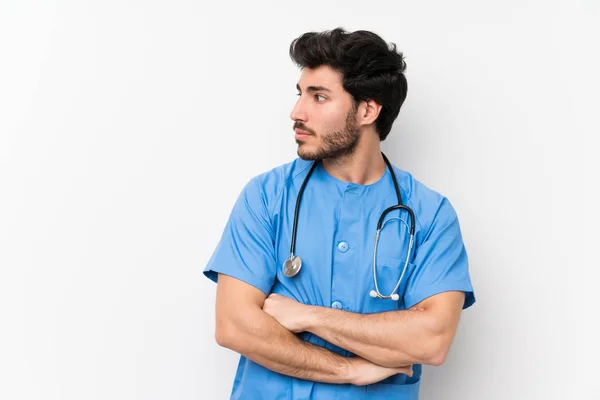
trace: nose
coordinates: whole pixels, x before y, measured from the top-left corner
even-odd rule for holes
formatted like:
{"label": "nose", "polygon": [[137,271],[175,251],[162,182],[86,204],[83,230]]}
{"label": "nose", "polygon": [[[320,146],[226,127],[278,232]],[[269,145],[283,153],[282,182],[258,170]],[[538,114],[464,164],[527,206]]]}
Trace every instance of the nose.
{"label": "nose", "polygon": [[302,96],[300,96],[291,112],[290,117],[293,121],[299,121],[306,122],[307,118],[307,115],[305,110],[303,104]]}

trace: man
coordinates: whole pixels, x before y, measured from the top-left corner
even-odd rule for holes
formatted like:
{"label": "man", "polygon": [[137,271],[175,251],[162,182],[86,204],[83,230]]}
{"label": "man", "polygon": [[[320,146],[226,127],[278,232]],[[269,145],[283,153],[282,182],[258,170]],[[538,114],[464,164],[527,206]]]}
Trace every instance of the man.
{"label": "man", "polygon": [[[302,70],[297,86],[299,98],[291,114],[299,158],[253,178],[243,190],[234,207],[222,237],[204,272],[207,277],[218,283],[216,305],[216,341],[241,355],[231,395],[231,399],[418,399],[422,364],[441,365],[448,354],[462,311],[475,301],[468,271],[468,262],[456,214],[448,199],[424,186],[408,173],[389,164],[379,145],[388,135],[407,94],[403,54],[369,31],[347,32],[339,28],[332,31],[304,34],[291,43],[290,57]],[[414,224],[407,208],[393,209],[382,217],[381,232],[375,237],[383,211],[400,203],[414,212]],[[414,243],[411,249],[409,228],[414,225]]]}

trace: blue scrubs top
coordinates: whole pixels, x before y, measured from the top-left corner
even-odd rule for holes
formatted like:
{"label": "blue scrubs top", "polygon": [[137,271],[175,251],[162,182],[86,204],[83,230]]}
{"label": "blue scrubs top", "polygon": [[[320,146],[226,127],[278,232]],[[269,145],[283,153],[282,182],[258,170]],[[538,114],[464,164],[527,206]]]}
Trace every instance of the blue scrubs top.
{"label": "blue scrubs top", "polygon": [[[303,267],[297,276],[289,278],[282,273],[282,264],[289,258],[296,198],[312,162],[298,159],[257,176],[246,185],[234,206],[219,243],[203,273],[216,283],[218,273],[230,275],[259,289],[267,295],[273,292],[290,297],[304,304],[332,307],[355,313],[373,313],[410,308],[428,297],[446,291],[465,291],[466,297],[463,309],[471,306],[475,300],[468,270],[468,261],[456,213],[447,199],[416,180],[406,171],[393,167],[400,187],[403,203],[412,209],[416,216],[415,243],[407,269],[398,292],[401,298],[397,301],[373,298],[368,294],[374,287],[372,262],[377,223],[383,210],[398,203],[391,174],[387,168],[381,179],[369,185],[344,182],[332,177],[319,162],[307,184],[299,211],[295,253],[303,259]],[[401,373],[371,385],[327,384],[298,379],[273,372],[241,355],[230,399],[353,399],[417,399],[421,374],[421,365],[414,365],[412,378]],[[386,216],[377,251],[377,275],[380,292],[387,296],[396,285],[405,263],[409,233],[403,223],[393,217],[399,217],[410,224],[407,211],[395,210]],[[309,333],[301,333],[302,339],[345,356],[353,355]]]}

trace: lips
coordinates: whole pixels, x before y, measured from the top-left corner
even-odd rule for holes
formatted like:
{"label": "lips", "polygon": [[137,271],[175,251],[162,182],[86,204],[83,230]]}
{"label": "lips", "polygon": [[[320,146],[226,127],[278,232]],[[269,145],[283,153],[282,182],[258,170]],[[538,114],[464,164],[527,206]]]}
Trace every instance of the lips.
{"label": "lips", "polygon": [[294,129],[294,130],[296,134],[297,135],[302,136],[306,136],[311,135],[308,132],[300,129]]}

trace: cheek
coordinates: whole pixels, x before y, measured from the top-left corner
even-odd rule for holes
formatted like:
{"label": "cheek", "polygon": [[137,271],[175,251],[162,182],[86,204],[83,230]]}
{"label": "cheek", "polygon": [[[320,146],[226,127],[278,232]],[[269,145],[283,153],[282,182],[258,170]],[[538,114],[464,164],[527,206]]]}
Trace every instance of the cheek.
{"label": "cheek", "polygon": [[329,134],[335,131],[339,131],[345,127],[346,119],[346,114],[341,114],[338,107],[322,107],[323,109],[316,113],[313,122],[314,129],[320,136]]}

